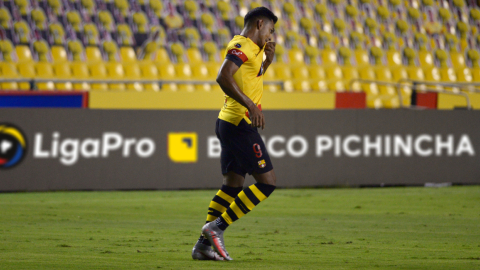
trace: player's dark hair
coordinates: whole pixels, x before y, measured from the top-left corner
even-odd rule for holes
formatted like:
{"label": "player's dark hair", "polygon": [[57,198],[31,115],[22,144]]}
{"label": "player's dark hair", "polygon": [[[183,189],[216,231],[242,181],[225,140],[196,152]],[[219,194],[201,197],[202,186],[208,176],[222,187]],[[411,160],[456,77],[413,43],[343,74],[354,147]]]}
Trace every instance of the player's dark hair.
{"label": "player's dark hair", "polygon": [[258,7],[251,10],[245,15],[244,20],[244,25],[247,25],[248,22],[258,18],[261,17],[265,17],[271,20],[273,20],[274,24],[276,23],[278,19],[277,16],[274,15],[272,11],[271,12],[268,8],[261,6],[263,7]]}

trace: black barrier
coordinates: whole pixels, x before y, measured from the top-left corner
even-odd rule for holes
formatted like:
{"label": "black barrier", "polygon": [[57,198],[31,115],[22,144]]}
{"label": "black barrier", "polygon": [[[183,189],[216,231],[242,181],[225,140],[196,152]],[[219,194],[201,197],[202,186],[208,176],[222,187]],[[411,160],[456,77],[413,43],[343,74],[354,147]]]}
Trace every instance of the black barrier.
{"label": "black barrier", "polygon": [[[162,111],[39,109],[0,109],[0,191],[156,189],[217,188],[222,181],[219,163],[219,146],[214,130],[217,111]],[[395,110],[330,110],[326,111],[266,111],[266,129],[261,132],[272,160],[280,187],[385,185],[422,185],[427,182],[444,183],[480,184],[480,160],[478,156],[480,140],[480,111],[417,111]],[[12,163],[16,166],[3,166]],[[248,182],[253,182],[250,176]]]}

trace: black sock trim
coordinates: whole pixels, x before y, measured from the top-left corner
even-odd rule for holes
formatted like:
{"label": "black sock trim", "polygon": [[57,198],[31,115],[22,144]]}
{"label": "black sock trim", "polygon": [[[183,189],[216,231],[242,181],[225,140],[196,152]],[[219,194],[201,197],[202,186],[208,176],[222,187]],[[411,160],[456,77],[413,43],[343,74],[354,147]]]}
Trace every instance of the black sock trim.
{"label": "black sock trim", "polygon": [[223,218],[223,217],[220,216],[216,221],[215,221],[217,225],[220,229],[224,231],[229,225],[228,224]]}
{"label": "black sock trim", "polygon": [[221,190],[225,193],[233,198],[235,198],[238,194],[239,193],[243,190],[243,187],[231,187],[226,185],[222,185]]}
{"label": "black sock trim", "polygon": [[212,200],[213,201],[227,208],[229,207],[230,203],[222,198],[216,195]]}
{"label": "black sock trim", "polygon": [[259,199],[258,199],[250,189],[251,188],[246,188],[244,191],[245,194],[248,198],[255,206],[259,203],[260,203]]}
{"label": "black sock trim", "polygon": [[236,204],[243,213],[246,214],[250,211],[247,207],[239,197],[238,196],[235,200],[235,202]]}
{"label": "black sock trim", "polygon": [[260,183],[256,183],[255,186],[267,197],[269,197],[274,190],[275,190],[276,186],[267,184]]}
{"label": "black sock trim", "polygon": [[217,217],[221,216],[222,214],[221,212],[215,209],[211,208],[209,208],[208,215],[211,215]]}
{"label": "black sock trim", "polygon": [[233,222],[239,219],[238,218],[237,216],[231,208],[228,208],[226,212],[226,215],[227,213]]}

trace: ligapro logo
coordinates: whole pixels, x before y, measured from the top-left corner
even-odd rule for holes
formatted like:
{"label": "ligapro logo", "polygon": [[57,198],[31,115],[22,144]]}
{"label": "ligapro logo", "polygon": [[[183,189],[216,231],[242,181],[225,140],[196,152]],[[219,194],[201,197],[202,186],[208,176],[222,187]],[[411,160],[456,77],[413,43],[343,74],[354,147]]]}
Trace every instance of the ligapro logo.
{"label": "ligapro logo", "polygon": [[152,138],[143,138],[125,137],[121,134],[117,132],[104,132],[100,137],[78,138],[64,137],[57,131],[52,133],[48,144],[46,137],[43,133],[36,133],[34,136],[34,146],[33,157],[39,159],[59,159],[61,164],[69,166],[76,164],[80,158],[88,159],[101,158],[107,158],[114,153],[119,154],[125,158],[136,156],[142,158],[149,158],[155,153],[156,145]]}
{"label": "ligapro logo", "polygon": [[22,161],[26,154],[27,150],[27,144],[26,137],[21,129],[11,124],[5,123],[0,123],[0,169],[8,169],[13,167],[17,165]]}

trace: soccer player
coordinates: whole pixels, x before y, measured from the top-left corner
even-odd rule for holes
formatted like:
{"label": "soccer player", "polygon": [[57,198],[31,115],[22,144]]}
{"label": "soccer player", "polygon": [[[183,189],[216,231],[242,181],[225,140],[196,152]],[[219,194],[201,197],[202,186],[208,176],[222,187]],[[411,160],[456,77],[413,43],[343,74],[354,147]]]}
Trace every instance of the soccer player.
{"label": "soccer player", "polygon": [[[225,248],[223,234],[227,227],[250,211],[272,193],[276,186],[276,178],[271,161],[257,128],[265,128],[265,119],[261,109],[261,100],[263,93],[263,75],[273,60],[275,49],[275,43],[273,42],[274,26],[278,18],[268,9],[264,7],[259,7],[248,12],[244,18],[244,29],[230,41],[226,49],[226,56],[217,77],[217,81],[225,93],[225,101],[216,123],[216,133],[221,145],[221,168],[223,176],[223,185],[210,203],[207,218],[207,222],[202,229],[202,234],[192,250],[192,258],[203,260],[232,260]],[[246,173],[253,176],[257,183],[243,189]]]}

